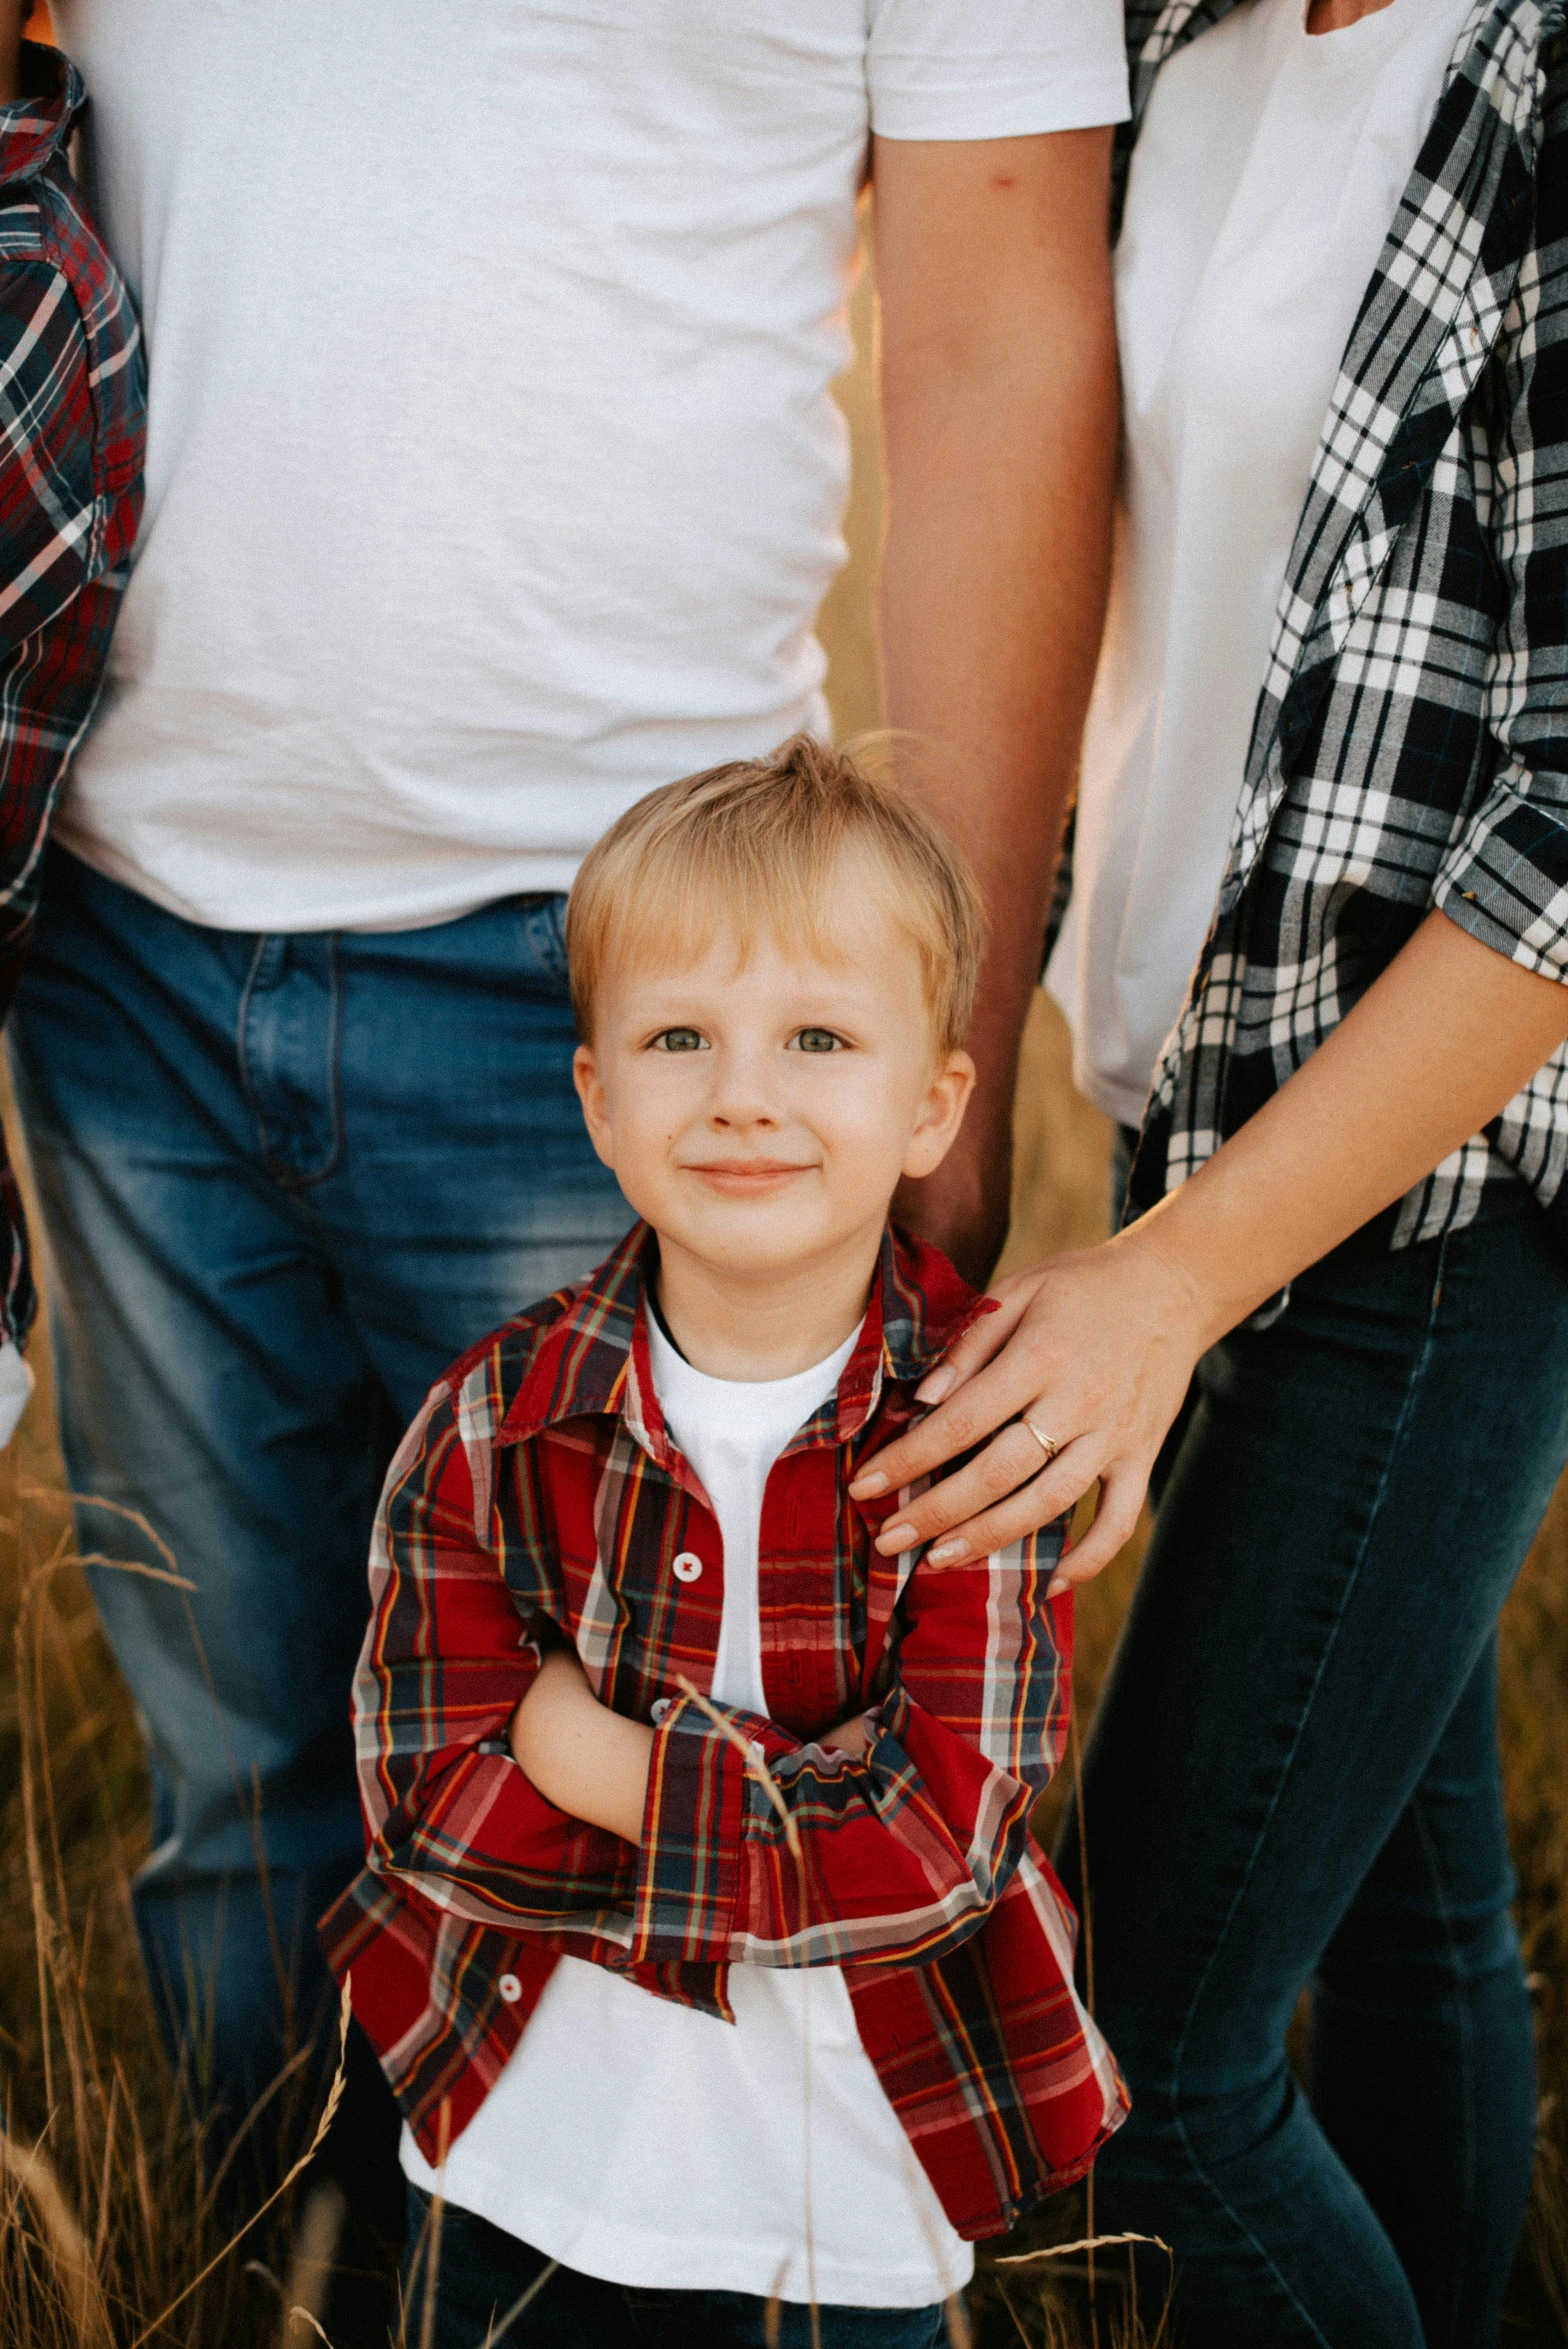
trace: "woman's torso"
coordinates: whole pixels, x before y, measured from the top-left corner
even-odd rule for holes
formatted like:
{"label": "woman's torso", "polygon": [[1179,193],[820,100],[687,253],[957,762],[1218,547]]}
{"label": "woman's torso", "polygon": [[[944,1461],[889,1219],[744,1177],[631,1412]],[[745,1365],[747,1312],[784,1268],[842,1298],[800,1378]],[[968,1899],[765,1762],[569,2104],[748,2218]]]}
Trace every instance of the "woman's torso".
{"label": "woman's torso", "polygon": [[1405,188],[1473,0],[1398,0],[1338,33],[1308,35],[1303,0],[1254,0],[1193,41],[1161,70],[1134,153],[1116,272],[1126,424],[1111,610],[1085,742],[1072,901],[1048,979],[1073,1024],[1078,1085],[1114,1118],[1139,1123],[1162,1045],[1177,1019],[1214,909],[1291,548],[1346,340]]}

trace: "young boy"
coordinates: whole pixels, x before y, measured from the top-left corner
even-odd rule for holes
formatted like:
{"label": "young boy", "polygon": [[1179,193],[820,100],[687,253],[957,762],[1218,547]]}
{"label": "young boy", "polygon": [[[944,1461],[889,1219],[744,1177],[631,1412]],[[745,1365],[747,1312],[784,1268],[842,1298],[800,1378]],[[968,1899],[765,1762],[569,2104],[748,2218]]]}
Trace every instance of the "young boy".
{"label": "young boy", "polygon": [[[80,75],[57,50],[22,41],[28,0],[0,0],[0,1021],[13,999],[32,927],[48,823],[62,778],[94,707],[140,516],[145,429],[145,372],[137,323],[126,289],[88,221],[66,160],[66,147],[85,98]],[[0,1140],[0,1444],[9,1440],[31,1387],[21,1348],[37,1309],[19,1193]]]}
{"label": "young boy", "polygon": [[[962,1046],[982,940],[975,889],[947,844],[905,799],[803,737],[768,761],[729,767],[654,792],[585,861],[568,909],[580,1096],[593,1142],[643,1219],[599,1272],[476,1345],[435,1389],[391,1468],[372,1561],[374,1611],[354,1698],[371,1864],[323,1924],[328,1950],[408,2115],[413,2322],[433,2275],[438,2349],[506,2342],[759,2344],[775,2297],[785,2343],[805,2342],[815,2301],[821,2342],[929,2349],[984,2237],[1084,2169],[1125,2108],[1114,2065],[1071,1990],[1073,1919],[1026,1825],[1066,1736],[1071,1600],[1047,1597],[1061,1530],[947,1573],[872,1546],[898,1495],[860,1508],[846,1496],[858,1462],[910,1421],[918,1384],[981,1306],[942,1258],[886,1222],[897,1181],[933,1170],[957,1134],[974,1073]],[[498,2323],[554,2260],[560,2264],[509,2328]],[[427,2198],[445,2200],[438,2259]]]}

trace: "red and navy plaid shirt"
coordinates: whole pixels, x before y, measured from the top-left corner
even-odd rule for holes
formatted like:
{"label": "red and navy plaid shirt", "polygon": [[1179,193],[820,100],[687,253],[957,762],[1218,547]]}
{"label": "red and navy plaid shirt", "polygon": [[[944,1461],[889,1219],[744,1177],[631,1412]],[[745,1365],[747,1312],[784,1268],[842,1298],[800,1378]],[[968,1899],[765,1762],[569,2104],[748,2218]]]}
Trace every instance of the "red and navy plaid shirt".
{"label": "red and navy plaid shirt", "polygon": [[[667,1434],[652,1383],[645,1294],[658,1243],[639,1226],[588,1282],[526,1312],[465,1355],[433,1390],[390,1469],[371,1558],[373,1613],[355,1687],[355,1719],[370,1864],[322,1923],[324,1944],[428,2159],[461,2133],[509,2059],[560,1953],[592,1958],[660,1994],[727,2019],[730,1965],[843,1966],[864,2046],[954,2226],[971,2238],[1001,2232],[1047,2191],[1081,2174],[1127,2107],[1117,2068],[1071,1987],[1075,1916],[1029,1833],[1029,1809],[1063,1752],[1070,1699],[1071,1600],[1045,1597],[1063,1542],[1059,1526],[971,1566],[938,1572],[871,1546],[897,1497],[857,1506],[846,1493],[859,1461],[911,1421],[915,1386],[983,1306],[936,1251],[889,1231],[862,1334],[836,1388],[769,1473],[758,1541],[761,1651],[770,1718],[721,1705],[736,1743],[677,1684],[710,1689],[723,1603],[722,1536],[702,1486]],[[548,1643],[571,1641],[600,1700],[655,1730],[641,1850],[556,1810],[510,1758],[506,1730]],[[856,1762],[812,1740],[859,1707],[872,1716],[870,1750]],[[763,1757],[799,1841],[799,1862],[753,1756]]]}
{"label": "red and navy plaid shirt", "polygon": [[[0,1020],[12,1001],[30,934],[49,819],[66,767],[92,715],[140,517],[145,433],[145,373],[139,329],[129,295],[85,214],[64,153],[85,94],[77,70],[56,51],[27,43],[22,50],[22,97],[0,110]],[[17,1185],[0,1141],[0,1334],[21,1341],[36,1305]]]}

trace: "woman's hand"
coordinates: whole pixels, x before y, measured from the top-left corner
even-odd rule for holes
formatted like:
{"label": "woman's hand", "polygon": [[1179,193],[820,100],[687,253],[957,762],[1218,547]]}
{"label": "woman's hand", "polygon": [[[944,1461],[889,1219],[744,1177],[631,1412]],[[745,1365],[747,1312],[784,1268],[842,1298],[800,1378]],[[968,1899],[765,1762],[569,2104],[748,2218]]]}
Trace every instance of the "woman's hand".
{"label": "woman's hand", "polygon": [[[850,1489],[863,1499],[917,1480],[990,1435],[993,1440],[963,1470],[933,1486],[884,1528],[877,1548],[891,1554],[929,1541],[925,1566],[956,1566],[1018,1539],[1063,1514],[1098,1480],[1102,1491],[1094,1527],[1067,1557],[1051,1585],[1052,1594],[1098,1574],[1131,1535],[1158,1450],[1186,1395],[1196,1360],[1215,1333],[1191,1283],[1138,1226],[1098,1247],[1057,1256],[997,1284],[999,1307],[967,1332],[918,1391],[922,1400],[941,1403],[928,1420],[880,1453]],[[1026,1421],[1057,1449],[1051,1460]]]}
{"label": "woman's hand", "polygon": [[[863,1500],[922,1477],[990,1435],[993,1440],[969,1467],[930,1490],[882,1530],[877,1547],[888,1554],[928,1541],[927,1565],[954,1565],[1032,1532],[1072,1506],[1097,1478],[1103,1487],[1096,1524],[1053,1581],[1053,1591],[1097,1574],[1131,1533],[1158,1448],[1178,1411],[1200,1354],[1479,1132],[1568,1038],[1568,982],[1521,966],[1434,910],[1334,1032],[1209,1161],[1127,1230],[1095,1249],[1057,1257],[999,1284],[1001,1311],[981,1319],[918,1391],[942,1408],[870,1463],[850,1491]],[[1059,1453],[1048,1465],[1022,1414]]]}

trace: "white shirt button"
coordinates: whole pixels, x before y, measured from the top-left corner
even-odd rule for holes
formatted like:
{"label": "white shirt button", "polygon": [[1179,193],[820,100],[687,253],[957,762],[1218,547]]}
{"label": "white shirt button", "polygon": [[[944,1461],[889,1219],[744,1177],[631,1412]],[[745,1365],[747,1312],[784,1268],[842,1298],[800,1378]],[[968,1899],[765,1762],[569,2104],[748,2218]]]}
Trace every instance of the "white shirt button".
{"label": "white shirt button", "polygon": [[655,1724],[660,1723],[672,1707],[674,1700],[664,1696],[654,1702],[650,1709],[651,1720]]}
{"label": "white shirt button", "polygon": [[522,1986],[515,1974],[508,1972],[500,1976],[497,1986],[500,1997],[507,2004],[517,2003],[522,1997]]}
{"label": "white shirt button", "polygon": [[693,1583],[701,1577],[703,1570],[702,1560],[694,1553],[685,1550],[674,1558],[672,1571],[681,1583]]}

